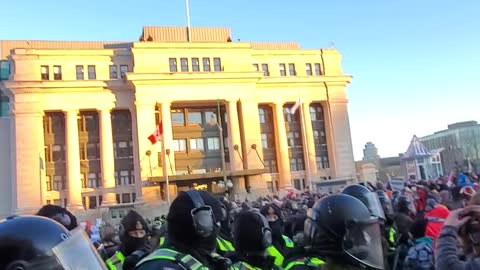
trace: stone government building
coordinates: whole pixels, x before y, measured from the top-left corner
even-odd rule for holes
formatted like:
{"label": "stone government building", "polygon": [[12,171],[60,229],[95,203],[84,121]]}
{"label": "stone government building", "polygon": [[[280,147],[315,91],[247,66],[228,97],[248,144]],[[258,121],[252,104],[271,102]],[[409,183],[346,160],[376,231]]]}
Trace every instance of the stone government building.
{"label": "stone government building", "polygon": [[[98,213],[99,206],[107,206],[111,209],[158,206],[164,202],[167,187],[173,198],[177,192],[193,187],[219,193],[226,191],[217,185],[225,173],[232,181],[234,194],[263,194],[291,186],[300,189],[312,185],[318,189],[329,179],[340,179],[340,184],[354,177],[355,172],[347,107],[346,88],[352,78],[342,73],[341,56],[335,49],[304,50],[294,43],[265,43],[231,42],[231,31],[226,28],[192,28],[190,41],[184,27],[145,27],[139,42],[6,41],[0,41],[0,188],[3,192],[0,201],[0,216],[16,213],[32,213],[46,203],[68,207],[77,212]],[[154,145],[147,139],[160,120],[163,124],[163,135],[169,153],[163,163],[158,144]],[[168,188],[162,178],[162,163],[167,165],[170,183]],[[220,139],[224,141],[226,172],[222,171]],[[303,104],[293,116],[289,110],[299,98]],[[216,123],[217,118],[222,120],[223,139]],[[119,218],[123,213],[111,210],[112,218]]]}

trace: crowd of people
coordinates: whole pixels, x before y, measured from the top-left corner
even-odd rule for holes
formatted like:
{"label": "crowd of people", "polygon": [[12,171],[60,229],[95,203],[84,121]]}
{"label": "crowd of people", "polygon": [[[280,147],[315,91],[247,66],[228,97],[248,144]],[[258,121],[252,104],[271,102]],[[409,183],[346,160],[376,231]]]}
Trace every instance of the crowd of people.
{"label": "crowd of people", "polygon": [[102,224],[98,236],[94,237],[77,223],[76,217],[67,210],[58,206],[48,205],[39,210],[36,216],[14,216],[0,222],[0,269],[111,269],[165,270],[178,269],[283,269],[287,270],[310,269],[343,269],[444,270],[480,269],[480,224],[480,197],[478,179],[465,173],[460,173],[448,180],[424,181],[408,181],[401,190],[392,190],[391,185],[380,182],[373,184],[355,184],[344,187],[338,193],[320,194],[306,190],[301,194],[289,194],[283,198],[276,196],[261,197],[254,201],[236,201],[223,197],[216,197],[205,191],[191,190],[179,193],[171,205],[167,215],[150,220],[132,210],[117,224]]}

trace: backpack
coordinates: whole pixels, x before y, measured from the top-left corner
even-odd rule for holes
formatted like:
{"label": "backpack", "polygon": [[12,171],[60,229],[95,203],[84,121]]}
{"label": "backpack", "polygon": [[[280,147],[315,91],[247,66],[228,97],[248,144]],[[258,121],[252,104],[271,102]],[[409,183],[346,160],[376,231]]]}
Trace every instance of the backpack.
{"label": "backpack", "polygon": [[418,240],[413,246],[409,248],[406,259],[405,257],[404,269],[413,270],[434,270],[435,268],[434,259],[433,240],[429,238],[423,238]]}

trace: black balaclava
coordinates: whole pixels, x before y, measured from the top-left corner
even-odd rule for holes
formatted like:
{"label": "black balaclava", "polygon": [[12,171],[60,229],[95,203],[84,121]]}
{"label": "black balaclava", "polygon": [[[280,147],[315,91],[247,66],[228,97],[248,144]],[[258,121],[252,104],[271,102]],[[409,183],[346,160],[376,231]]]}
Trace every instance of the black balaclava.
{"label": "black balaclava", "polygon": [[[123,226],[123,230],[120,234],[120,239],[122,243],[124,254],[126,256],[130,255],[137,250],[145,249],[148,238],[148,227],[146,222],[136,211],[130,210],[126,216],[122,219],[121,224]],[[146,233],[144,237],[140,238],[133,237],[129,235],[130,231],[138,230],[139,229],[143,229]]]}
{"label": "black balaclava", "polygon": [[75,216],[65,208],[55,205],[45,205],[38,211],[36,215],[46,217],[54,220],[60,223],[66,228],[71,231],[77,227],[78,227],[77,220]]}
{"label": "black balaclava", "polygon": [[282,233],[283,229],[283,222],[281,218],[281,212],[279,208],[276,205],[272,204],[268,204],[261,209],[261,214],[267,217],[269,213],[269,209],[272,208],[274,212],[274,214],[278,216],[278,219],[274,221],[270,221],[268,222],[270,227],[272,231],[272,238],[274,243],[282,243],[283,241]]}
{"label": "black balaclava", "polygon": [[200,195],[203,199],[204,203],[212,208],[218,227],[216,227],[214,233],[208,237],[205,238],[198,235],[195,230],[191,213],[194,206],[188,194],[184,192],[180,192],[176,199],[172,203],[167,218],[168,227],[167,228],[167,233],[174,247],[180,252],[192,254],[198,254],[200,257],[215,251],[216,245],[216,240],[220,226],[219,222],[222,216],[221,203],[209,193],[200,191]]}
{"label": "black balaclava", "polygon": [[236,251],[241,255],[242,259],[252,265],[261,269],[272,269],[274,261],[274,258],[270,257],[265,250],[266,248],[262,242],[263,236],[262,230],[263,226],[263,221],[260,215],[251,211],[243,211],[238,214],[234,223],[233,230],[234,237],[233,241]]}

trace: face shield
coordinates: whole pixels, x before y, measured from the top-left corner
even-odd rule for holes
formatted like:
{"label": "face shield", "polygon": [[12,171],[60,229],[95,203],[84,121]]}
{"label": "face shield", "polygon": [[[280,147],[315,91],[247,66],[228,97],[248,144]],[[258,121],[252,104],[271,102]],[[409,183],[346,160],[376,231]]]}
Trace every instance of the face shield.
{"label": "face shield", "polygon": [[368,193],[363,196],[365,197],[367,206],[372,216],[376,217],[383,220],[386,220],[385,215],[383,211],[383,209],[379,199],[376,193],[372,192]]}
{"label": "face shield", "polygon": [[72,270],[79,270],[98,269],[105,270],[109,269],[105,265],[94,247],[90,242],[84,232],[80,229],[74,229],[69,237],[52,249],[52,256],[54,256],[59,264],[65,269]]}
{"label": "face shield", "polygon": [[379,225],[378,220],[373,218],[368,221],[358,222],[354,221],[350,222],[346,225],[347,229],[343,241],[343,250],[353,259],[366,266],[376,269],[384,269],[384,262],[382,245],[381,240],[382,238]]}

